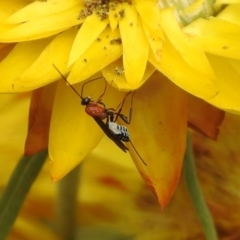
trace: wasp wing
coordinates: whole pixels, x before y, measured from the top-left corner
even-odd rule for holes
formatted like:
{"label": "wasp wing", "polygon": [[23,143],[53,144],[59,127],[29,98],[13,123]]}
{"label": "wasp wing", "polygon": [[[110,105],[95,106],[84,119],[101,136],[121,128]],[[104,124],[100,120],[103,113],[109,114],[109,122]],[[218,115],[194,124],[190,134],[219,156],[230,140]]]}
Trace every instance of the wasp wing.
{"label": "wasp wing", "polygon": [[96,122],[101,128],[108,137],[120,148],[125,152],[129,151],[128,150],[128,149],[121,141],[121,140],[116,137],[107,126],[101,119],[97,117],[93,117],[93,118]]}

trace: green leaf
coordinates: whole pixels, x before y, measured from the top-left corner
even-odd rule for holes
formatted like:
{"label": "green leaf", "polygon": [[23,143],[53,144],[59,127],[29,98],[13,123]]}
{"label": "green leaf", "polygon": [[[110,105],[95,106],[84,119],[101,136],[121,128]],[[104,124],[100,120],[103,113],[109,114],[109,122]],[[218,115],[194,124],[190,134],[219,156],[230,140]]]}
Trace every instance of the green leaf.
{"label": "green leaf", "polygon": [[11,230],[12,226],[15,221],[27,195],[31,187],[39,173],[44,163],[48,153],[46,149],[32,156],[24,157],[20,160],[12,174],[12,175],[1,197],[0,202],[0,239],[6,239]]}

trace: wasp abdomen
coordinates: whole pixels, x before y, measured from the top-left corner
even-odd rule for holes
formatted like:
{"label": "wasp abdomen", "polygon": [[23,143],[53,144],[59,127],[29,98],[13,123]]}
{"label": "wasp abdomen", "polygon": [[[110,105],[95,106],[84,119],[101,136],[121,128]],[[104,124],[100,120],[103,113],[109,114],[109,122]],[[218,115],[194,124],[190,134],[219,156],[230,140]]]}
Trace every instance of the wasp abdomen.
{"label": "wasp abdomen", "polygon": [[118,139],[125,142],[129,142],[130,140],[130,134],[128,132],[127,127],[120,125],[116,124],[118,123],[112,122],[108,122],[108,127],[112,132],[115,136],[117,136]]}

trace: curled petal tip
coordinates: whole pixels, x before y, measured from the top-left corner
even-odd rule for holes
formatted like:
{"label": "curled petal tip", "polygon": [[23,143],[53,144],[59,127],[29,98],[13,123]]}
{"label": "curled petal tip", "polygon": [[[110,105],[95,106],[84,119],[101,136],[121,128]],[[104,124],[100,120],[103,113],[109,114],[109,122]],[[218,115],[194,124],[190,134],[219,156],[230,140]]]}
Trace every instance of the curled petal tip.
{"label": "curled petal tip", "polygon": [[151,178],[145,175],[146,174],[141,174],[148,186],[156,196],[160,205],[162,211],[166,206],[167,206],[174,192],[178,182],[179,178],[176,179],[176,181],[172,182],[167,181],[163,179],[155,180],[149,179]]}

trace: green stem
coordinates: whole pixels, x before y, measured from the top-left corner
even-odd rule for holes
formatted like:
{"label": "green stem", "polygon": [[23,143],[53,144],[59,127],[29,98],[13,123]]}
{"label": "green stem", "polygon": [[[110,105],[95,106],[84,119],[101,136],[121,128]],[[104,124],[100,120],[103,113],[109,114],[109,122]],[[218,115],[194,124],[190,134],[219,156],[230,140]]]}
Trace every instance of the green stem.
{"label": "green stem", "polygon": [[80,172],[80,166],[79,166],[74,169],[58,183],[58,187],[57,210],[57,221],[59,232],[61,236],[62,239],[67,240],[74,240],[76,235],[76,221],[77,211],[76,213],[77,207],[77,198],[79,182]]}
{"label": "green stem", "polygon": [[194,156],[192,148],[192,143],[191,139],[190,134],[188,136],[186,154],[185,152],[184,167],[184,171],[186,182],[187,188],[189,192],[191,197],[198,216],[203,228],[205,234],[206,240],[217,240],[218,238],[212,217],[205,201],[198,181],[197,174],[194,161]]}
{"label": "green stem", "polygon": [[0,199],[0,215],[1,215],[5,208],[7,203],[8,203],[10,198],[13,191],[16,186],[16,184],[19,180],[19,178],[22,174],[28,161],[29,161],[30,157],[22,157],[18,162],[15,168],[13,173],[12,174],[10,179],[7,184],[6,188],[4,190]]}
{"label": "green stem", "polygon": [[30,189],[36,178],[44,163],[47,156],[47,150],[44,150],[33,156],[29,157],[23,157],[17,165],[10,179],[8,184],[1,197],[0,202],[0,239],[2,240],[6,239],[11,230],[12,226],[14,223],[20,210],[25,199]]}

